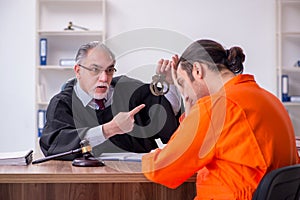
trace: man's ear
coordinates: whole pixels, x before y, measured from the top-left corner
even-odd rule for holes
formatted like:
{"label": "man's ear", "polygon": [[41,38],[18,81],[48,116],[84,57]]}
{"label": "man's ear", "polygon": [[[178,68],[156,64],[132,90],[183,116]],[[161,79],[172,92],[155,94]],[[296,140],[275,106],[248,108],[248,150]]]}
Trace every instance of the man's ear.
{"label": "man's ear", "polygon": [[77,64],[74,66],[74,71],[77,78],[77,79],[80,78],[80,72],[79,74],[80,68]]}
{"label": "man's ear", "polygon": [[194,62],[193,65],[193,75],[194,77],[199,79],[203,79],[205,75],[205,69],[203,64],[198,62]]}

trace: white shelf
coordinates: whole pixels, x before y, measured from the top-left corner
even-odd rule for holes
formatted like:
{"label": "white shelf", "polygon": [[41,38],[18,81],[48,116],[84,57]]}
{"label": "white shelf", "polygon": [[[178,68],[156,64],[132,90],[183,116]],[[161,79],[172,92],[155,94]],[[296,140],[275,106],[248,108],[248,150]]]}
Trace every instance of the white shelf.
{"label": "white shelf", "polygon": [[[75,76],[74,70],[74,66],[61,66],[60,62],[62,59],[71,61],[75,59],[76,53],[80,46],[89,42],[97,40],[97,41],[104,42],[106,33],[106,5],[105,0],[36,0],[37,5],[36,14],[36,62],[35,66],[36,72],[36,97],[35,108],[37,113],[40,110],[46,110],[50,100],[53,96],[60,92],[66,81]],[[46,54],[46,65],[40,65],[40,38],[45,38],[47,42]],[[63,30],[69,26],[69,22],[72,22],[74,30]],[[89,30],[83,30],[75,26],[87,28]],[[36,123],[38,120],[38,115],[37,117]]]}
{"label": "white shelf", "polygon": [[293,106],[297,107],[300,106],[300,102],[283,102],[284,105],[288,107],[295,107]]}
{"label": "white shelf", "polygon": [[287,73],[300,73],[300,67],[290,66],[289,67],[286,66],[282,67],[282,70],[281,68],[282,72]]}
{"label": "white shelf", "polygon": [[47,30],[38,30],[38,34],[42,36],[101,36],[103,35],[103,31],[99,31],[95,30],[96,31],[89,30],[89,31],[69,30],[65,31]]}
{"label": "white shelf", "polygon": [[[282,80],[281,75],[288,75],[288,96],[300,96],[300,67],[294,66],[296,62],[300,60],[300,28],[299,24],[300,18],[300,0],[277,0],[277,31],[276,35],[277,45],[277,58],[278,96],[281,100],[282,92]],[[300,132],[300,102],[283,102],[283,104],[286,108],[289,114],[292,121],[295,132],[295,134],[299,136]]]}
{"label": "white shelf", "polygon": [[293,5],[293,4],[297,5],[298,4],[299,6],[299,0],[282,0],[282,2],[281,3],[285,5]]}
{"label": "white shelf", "polygon": [[[81,0],[40,0],[40,2],[46,2],[53,3],[51,2],[60,3],[66,3],[79,2],[83,2],[83,1]],[[85,0],[84,2],[87,2],[85,3],[94,2],[101,2],[104,0]]]}
{"label": "white shelf", "polygon": [[40,66],[42,65],[38,66],[38,69],[41,70],[73,70],[73,66],[67,66],[51,65],[46,65],[42,66],[44,65]]}
{"label": "white shelf", "polygon": [[38,105],[43,106],[48,106],[49,103],[47,102],[37,102]]}
{"label": "white shelf", "polygon": [[296,32],[282,32],[277,34],[281,34],[283,38],[284,37],[300,37],[300,32],[298,32],[294,31]]}
{"label": "white shelf", "polygon": [[[64,31],[71,21],[75,25],[87,28],[90,30],[105,31],[105,1],[100,1],[68,0],[70,1],[64,0],[60,1],[48,0],[46,1],[40,0],[38,5],[38,12],[39,17],[37,21],[37,25],[38,29],[49,31]],[[75,27],[74,27],[75,30],[81,30]]]}

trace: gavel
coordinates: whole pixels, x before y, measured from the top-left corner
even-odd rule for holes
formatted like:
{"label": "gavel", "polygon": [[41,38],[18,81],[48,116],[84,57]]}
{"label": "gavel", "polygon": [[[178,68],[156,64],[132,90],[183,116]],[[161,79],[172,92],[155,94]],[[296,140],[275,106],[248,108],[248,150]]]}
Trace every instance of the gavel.
{"label": "gavel", "polygon": [[93,157],[90,152],[91,152],[92,149],[87,140],[82,140],[80,143],[81,147],[77,149],[61,153],[54,155],[49,156],[33,161],[32,164],[36,164],[44,162],[57,158],[64,157],[62,156],[77,154],[82,153],[84,157],[80,158],[75,158],[72,163],[73,166],[79,166],[84,167],[93,166],[91,167],[98,166],[103,166],[105,165],[104,162]]}
{"label": "gavel", "polygon": [[74,27],[77,28],[87,31],[90,29],[81,26],[75,25],[71,22],[73,21],[70,21],[67,27],[68,28],[63,29],[66,30],[74,30],[73,26]]}

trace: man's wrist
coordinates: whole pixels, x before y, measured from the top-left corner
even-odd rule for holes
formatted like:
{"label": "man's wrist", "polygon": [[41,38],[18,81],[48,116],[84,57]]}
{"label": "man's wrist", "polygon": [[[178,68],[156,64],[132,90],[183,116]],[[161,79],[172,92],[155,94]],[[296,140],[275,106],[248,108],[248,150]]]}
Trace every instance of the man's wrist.
{"label": "man's wrist", "polygon": [[118,131],[116,127],[118,126],[114,125],[114,123],[115,122],[111,121],[107,123],[102,125],[102,128],[103,136],[107,139],[119,133],[118,132]]}

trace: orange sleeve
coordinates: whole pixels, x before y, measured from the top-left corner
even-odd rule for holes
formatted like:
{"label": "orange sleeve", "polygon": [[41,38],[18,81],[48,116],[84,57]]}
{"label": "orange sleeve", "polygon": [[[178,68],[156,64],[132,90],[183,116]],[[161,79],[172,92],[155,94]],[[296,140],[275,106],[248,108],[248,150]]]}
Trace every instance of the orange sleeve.
{"label": "orange sleeve", "polygon": [[[145,176],[150,180],[154,182],[159,183],[171,188],[175,188],[181,184],[190,177],[212,159],[213,155],[207,156],[200,158],[199,151],[206,134],[199,134],[198,130],[204,133],[210,128],[210,118],[206,110],[206,106],[198,104],[193,106],[190,113],[182,122],[167,145],[162,149],[157,149],[153,152],[145,155],[142,159],[142,170]],[[200,115],[200,109],[202,114]]]}

